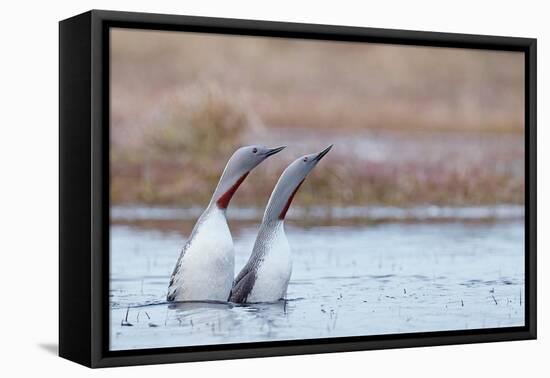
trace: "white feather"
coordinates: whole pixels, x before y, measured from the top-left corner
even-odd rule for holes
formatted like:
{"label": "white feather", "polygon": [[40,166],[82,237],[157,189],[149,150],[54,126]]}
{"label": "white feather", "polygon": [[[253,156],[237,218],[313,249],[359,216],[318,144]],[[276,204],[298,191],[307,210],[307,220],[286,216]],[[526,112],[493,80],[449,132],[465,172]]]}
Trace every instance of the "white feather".
{"label": "white feather", "polygon": [[267,243],[268,247],[257,269],[255,282],[252,290],[247,299],[248,302],[274,302],[285,297],[292,270],[291,250],[284,230],[283,222],[279,221]]}
{"label": "white feather", "polygon": [[232,237],[226,219],[224,212],[215,206],[206,212],[198,225],[190,245],[183,256],[180,267],[174,279],[173,286],[178,288],[175,301],[192,301],[206,300],[227,301],[232,285],[234,274],[234,249]]}

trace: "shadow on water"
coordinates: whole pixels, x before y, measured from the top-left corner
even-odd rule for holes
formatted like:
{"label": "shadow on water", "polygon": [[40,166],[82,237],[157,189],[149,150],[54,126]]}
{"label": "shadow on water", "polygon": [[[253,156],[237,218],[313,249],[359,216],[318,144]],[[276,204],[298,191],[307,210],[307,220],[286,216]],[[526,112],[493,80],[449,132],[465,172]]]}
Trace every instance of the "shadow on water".
{"label": "shadow on water", "polygon": [[[174,302],[154,306],[157,316],[151,315],[151,319],[147,318],[147,322],[155,319],[155,327],[161,327],[172,330],[172,332],[182,332],[189,338],[197,337],[201,339],[206,335],[214,338],[219,337],[223,339],[229,336],[235,337],[244,326],[248,327],[247,334],[258,336],[263,334],[273,338],[279,328],[280,321],[286,318],[293,309],[292,301],[280,301],[272,303],[239,304],[227,302],[203,301]],[[159,320],[158,314],[164,319]],[[141,306],[140,311],[146,310]]]}
{"label": "shadow on water", "polygon": [[184,302],[165,302],[170,310],[175,310],[178,312],[182,313],[199,310],[209,310],[207,309],[216,310],[225,310],[233,308],[233,303],[222,301],[186,301]]}
{"label": "shadow on water", "polygon": [[274,314],[279,313],[286,313],[289,308],[289,303],[292,300],[280,300],[276,302],[263,302],[243,304],[236,304],[239,308],[250,313],[260,312],[263,313],[268,313],[270,312]]}
{"label": "shadow on water", "polygon": [[252,322],[258,322],[272,328],[276,322],[291,313],[294,308],[293,304],[294,300],[281,300],[276,302],[240,304],[228,302],[202,301],[203,302],[182,302],[172,303],[168,304],[167,323],[174,320],[181,325],[196,328],[203,326],[211,327],[213,333],[217,332],[220,333],[227,332],[227,327],[237,327]]}
{"label": "shadow on water", "polygon": [[228,310],[243,311],[251,313],[262,311],[262,312],[269,311],[281,311],[286,312],[289,303],[303,299],[304,298],[296,298],[294,299],[281,300],[274,302],[269,302],[247,303],[243,304],[223,301],[193,301],[171,302],[157,303],[160,304],[168,304],[168,308],[182,314],[199,311],[210,310],[220,310],[224,311]]}

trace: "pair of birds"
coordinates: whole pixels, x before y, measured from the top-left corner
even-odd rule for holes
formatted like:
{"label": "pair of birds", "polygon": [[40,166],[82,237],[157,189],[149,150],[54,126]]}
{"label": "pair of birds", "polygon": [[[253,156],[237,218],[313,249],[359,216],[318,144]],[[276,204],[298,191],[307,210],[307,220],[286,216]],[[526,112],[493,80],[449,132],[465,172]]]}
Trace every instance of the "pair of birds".
{"label": "pair of birds", "polygon": [[239,303],[275,302],[285,297],[292,270],[289,244],[284,231],[284,219],[295,194],[307,176],[317,164],[331,149],[332,145],[318,153],[302,156],[290,164],[281,175],[269,199],[250,259],[234,280],[234,249],[232,237],[226,219],[226,210],[233,195],[252,170],[269,157],[283,150],[286,147],[269,148],[254,145],[240,148],[232,155],[225,168],[209,204],[198,220],[178,259],[170,280],[167,297],[167,301],[228,301]]}

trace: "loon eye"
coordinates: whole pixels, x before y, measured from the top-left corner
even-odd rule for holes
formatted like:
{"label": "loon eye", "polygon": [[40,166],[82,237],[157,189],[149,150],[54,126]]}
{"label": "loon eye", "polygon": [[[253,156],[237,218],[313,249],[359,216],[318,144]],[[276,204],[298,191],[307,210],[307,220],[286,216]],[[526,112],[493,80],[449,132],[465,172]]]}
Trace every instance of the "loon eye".
{"label": "loon eye", "polygon": [[252,152],[255,153],[257,153],[258,149],[257,151],[257,148],[253,148]]}
{"label": "loon eye", "polygon": [[308,160],[308,158],[306,157],[302,160],[305,162],[309,161]]}

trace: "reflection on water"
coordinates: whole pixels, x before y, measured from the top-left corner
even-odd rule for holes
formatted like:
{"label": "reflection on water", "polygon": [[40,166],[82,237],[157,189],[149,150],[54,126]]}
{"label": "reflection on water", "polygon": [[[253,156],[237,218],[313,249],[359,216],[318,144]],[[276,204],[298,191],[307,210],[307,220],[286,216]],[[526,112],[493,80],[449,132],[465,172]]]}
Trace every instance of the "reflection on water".
{"label": "reflection on water", "polygon": [[[287,234],[293,250],[293,273],[288,292],[288,300],[270,304],[239,305],[228,303],[198,302],[169,304],[164,301],[170,273],[186,237],[179,233],[148,230],[119,225],[111,226],[111,350],[128,349],[344,336],[515,326],[524,325],[524,234],[522,221],[502,221],[495,223],[470,224],[461,222],[424,223],[394,223],[364,226],[340,226],[305,228],[287,225]],[[234,227],[237,271],[246,263],[254,241],[256,227]]]}

